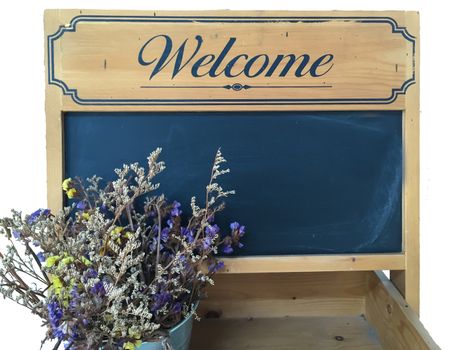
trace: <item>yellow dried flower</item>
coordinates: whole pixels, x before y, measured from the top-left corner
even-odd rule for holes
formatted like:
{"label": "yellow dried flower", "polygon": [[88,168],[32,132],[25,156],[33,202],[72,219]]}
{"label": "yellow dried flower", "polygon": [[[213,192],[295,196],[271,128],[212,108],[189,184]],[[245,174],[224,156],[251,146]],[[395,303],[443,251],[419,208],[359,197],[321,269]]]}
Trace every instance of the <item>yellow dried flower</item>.
{"label": "yellow dried flower", "polygon": [[138,347],[141,346],[142,342],[141,340],[137,340],[133,343],[134,342],[128,342],[124,343],[124,345],[123,349],[126,350],[134,350]]}
{"label": "yellow dried flower", "polygon": [[61,260],[60,259],[60,256],[51,256],[47,258],[45,263],[46,267],[50,267],[49,268],[55,265],[57,261]]}
{"label": "yellow dried flower", "polygon": [[66,191],[70,188],[70,184],[72,181],[72,179],[70,178],[68,178],[63,181],[62,186],[63,190]]}
{"label": "yellow dried flower", "polygon": [[57,296],[61,296],[62,291],[63,287],[63,284],[61,280],[58,276],[54,275],[50,275],[50,279],[52,283],[52,288],[54,292]]}
{"label": "yellow dried flower", "polygon": [[124,228],[120,226],[115,227],[111,232],[111,235],[114,236],[119,237]]}
{"label": "yellow dried flower", "polygon": [[82,256],[81,259],[82,263],[86,266],[91,266],[92,264],[92,262],[88,259],[86,257]]}
{"label": "yellow dried flower", "polygon": [[76,189],[72,187],[72,181],[74,181],[70,178],[63,180],[62,187],[63,191],[65,191],[69,199],[70,199],[74,198],[77,192],[77,190]]}
{"label": "yellow dried flower", "polygon": [[73,261],[74,263],[74,258],[72,257],[64,257],[61,261],[61,263],[65,264],[63,265],[68,265],[72,263]]}
{"label": "yellow dried flower", "polygon": [[76,189],[72,188],[68,190],[67,189],[66,193],[69,199],[70,199],[74,198],[77,192]]}

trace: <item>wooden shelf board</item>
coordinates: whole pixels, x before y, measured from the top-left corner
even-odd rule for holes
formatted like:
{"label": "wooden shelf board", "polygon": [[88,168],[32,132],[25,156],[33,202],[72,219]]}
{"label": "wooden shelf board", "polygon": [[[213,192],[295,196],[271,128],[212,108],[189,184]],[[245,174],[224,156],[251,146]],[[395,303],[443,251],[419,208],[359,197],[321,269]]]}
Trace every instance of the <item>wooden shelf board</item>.
{"label": "wooden shelf board", "polygon": [[191,350],[236,350],[240,349],[263,350],[298,350],[309,349],[332,350],[379,350],[383,349],[374,330],[363,316],[347,316],[343,317],[296,317],[241,319],[204,319],[200,322],[195,322],[193,332]]}
{"label": "wooden shelf board", "polygon": [[262,256],[222,258],[225,263],[225,268],[220,272],[229,274],[242,273],[266,273],[311,272],[359,271],[388,270],[405,270],[405,253],[391,253],[383,254],[379,254],[346,254],[324,255],[303,255],[281,256]]}

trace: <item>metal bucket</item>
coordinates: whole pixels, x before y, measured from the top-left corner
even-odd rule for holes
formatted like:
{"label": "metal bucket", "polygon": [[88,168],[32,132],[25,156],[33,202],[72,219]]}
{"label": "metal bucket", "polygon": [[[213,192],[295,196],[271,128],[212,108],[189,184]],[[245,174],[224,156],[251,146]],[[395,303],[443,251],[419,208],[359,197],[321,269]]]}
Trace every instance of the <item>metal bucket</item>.
{"label": "metal bucket", "polygon": [[136,350],[166,350],[170,349],[177,350],[189,350],[192,328],[194,317],[192,313],[191,315],[173,328],[169,332],[169,338],[166,340],[171,347],[164,346],[163,341],[153,342],[145,342]]}

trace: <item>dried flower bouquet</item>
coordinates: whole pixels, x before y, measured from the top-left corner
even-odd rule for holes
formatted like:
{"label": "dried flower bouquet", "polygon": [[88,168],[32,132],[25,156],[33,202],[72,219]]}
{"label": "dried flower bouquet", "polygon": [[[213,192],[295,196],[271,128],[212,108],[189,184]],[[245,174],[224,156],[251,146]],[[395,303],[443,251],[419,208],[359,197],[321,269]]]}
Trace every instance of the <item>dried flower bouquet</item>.
{"label": "dried flower bouquet", "polygon": [[209,183],[206,188],[205,204],[201,209],[193,196],[191,203],[191,216],[184,216],[177,201],[170,202],[158,191],[159,185],[152,180],[166,167],[159,157],[162,149],[157,149],[149,155],[147,170],[136,163],[114,170],[118,178],[103,188],[100,184],[101,179],[95,176],[83,182],[79,179],[68,179],[63,182],[63,189],[74,204],[53,216],[49,209],[41,209],[24,217],[19,211],[12,211],[12,217],[0,219],[0,234],[6,241],[6,250],[0,253],[0,293],[26,307],[42,319],[48,331],[44,341],[54,339],[58,348],[62,342],[66,349],[135,349],[144,341],[165,339],[168,330],[193,312],[198,301],[203,298],[205,286],[213,283],[212,276],[223,267],[223,262],[216,257],[219,249],[228,255],[236,247],[242,247],[240,240],[245,233],[245,227],[235,222],[231,224],[227,234],[223,234],[215,222],[215,215],[225,207],[221,200],[235,192],[224,190],[216,181],[230,170],[221,168],[225,160],[219,150],[216,154]]}

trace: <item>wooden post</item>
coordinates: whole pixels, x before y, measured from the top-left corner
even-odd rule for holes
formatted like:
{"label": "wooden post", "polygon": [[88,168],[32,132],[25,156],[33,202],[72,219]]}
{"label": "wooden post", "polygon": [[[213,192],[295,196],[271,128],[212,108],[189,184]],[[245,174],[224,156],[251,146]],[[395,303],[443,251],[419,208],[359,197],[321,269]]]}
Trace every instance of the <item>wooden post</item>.
{"label": "wooden post", "polygon": [[[404,235],[404,248],[406,259],[406,263],[405,270],[401,270],[391,271],[391,280],[406,299],[409,305],[413,308],[415,312],[419,313],[420,291],[419,293],[420,277],[420,271],[419,262],[420,258],[419,237],[419,181],[419,174],[420,170],[419,159],[419,122],[420,117],[419,110],[419,101],[420,85],[419,80],[408,90],[405,102],[404,123],[404,197],[403,219]],[[407,12],[407,28],[410,33],[417,38],[419,37],[419,12]],[[417,40],[415,48],[415,62],[416,76],[419,76],[420,54],[420,42]]]}

